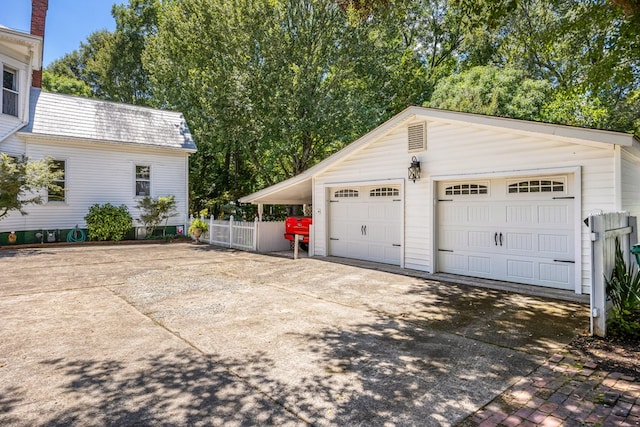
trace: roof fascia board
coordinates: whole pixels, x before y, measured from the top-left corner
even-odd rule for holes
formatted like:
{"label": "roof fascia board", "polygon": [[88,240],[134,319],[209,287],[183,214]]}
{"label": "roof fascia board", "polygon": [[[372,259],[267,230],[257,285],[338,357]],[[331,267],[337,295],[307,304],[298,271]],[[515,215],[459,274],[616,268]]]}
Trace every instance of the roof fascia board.
{"label": "roof fascia board", "polygon": [[419,107],[409,107],[391,118],[385,122],[335,153],[308,170],[307,172],[313,171],[313,175],[323,172],[333,165],[338,163],[350,155],[362,149],[375,139],[382,136],[394,128],[408,121],[413,119],[416,115],[413,110]]}
{"label": "roof fascia board", "polygon": [[395,127],[418,117],[427,121],[438,121],[477,125],[495,128],[509,129],[518,132],[537,135],[541,134],[583,145],[605,144],[612,145],[630,146],[639,141],[634,135],[617,132],[582,128],[515,119],[487,116],[476,114],[412,106],[401,112],[319,163],[296,176],[239,199],[240,202],[247,203],[275,192],[281,191],[295,184],[325,171],[330,167],[338,163],[350,155],[362,149],[372,141],[386,133]]}
{"label": "roof fascia board", "polygon": [[638,139],[633,135],[620,132],[584,128],[507,118],[487,116],[477,114],[436,109],[421,107],[414,107],[419,110],[418,114],[422,116],[426,119],[473,124],[506,129],[533,134],[542,134],[564,139],[568,139],[579,143],[587,141],[625,146],[631,146],[634,139]]}
{"label": "roof fascia board", "polygon": [[412,119],[415,115],[412,110],[418,107],[409,107],[404,110],[332,155],[298,175],[254,193],[239,199],[241,203],[251,203],[255,200],[275,192],[281,191],[287,188],[303,181],[309,179],[313,176],[323,172],[349,155],[363,148],[372,140],[378,137],[407,120]]}
{"label": "roof fascia board", "polygon": [[96,144],[114,146],[113,145],[130,147],[176,151],[191,153],[196,153],[197,149],[174,147],[164,145],[152,144],[145,144],[133,142],[115,141],[110,140],[92,139],[65,136],[42,134],[37,134],[29,132],[17,132],[17,135],[26,141],[30,141],[44,143],[53,143],[61,145],[71,143],[75,145],[94,145]]}
{"label": "roof fascia board", "polygon": [[311,179],[310,175],[302,177],[303,174],[301,174],[281,182],[268,187],[264,189],[246,196],[240,198],[239,201],[242,203],[264,203],[262,202],[255,202],[255,201],[271,194],[276,193],[282,191]]}
{"label": "roof fascia board", "polygon": [[0,27],[0,38],[14,44],[16,44],[27,47],[29,51],[25,53],[31,56],[32,62],[32,66],[36,69],[40,69],[42,66],[42,47],[43,39],[42,37],[22,32],[5,27]]}

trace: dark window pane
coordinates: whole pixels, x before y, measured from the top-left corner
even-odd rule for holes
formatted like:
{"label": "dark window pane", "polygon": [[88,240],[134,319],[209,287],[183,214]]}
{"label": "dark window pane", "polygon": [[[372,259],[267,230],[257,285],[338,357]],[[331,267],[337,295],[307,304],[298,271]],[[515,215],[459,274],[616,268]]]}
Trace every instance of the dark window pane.
{"label": "dark window pane", "polygon": [[136,181],[136,196],[149,196],[150,194],[150,182],[148,181]]}
{"label": "dark window pane", "polygon": [[48,193],[48,201],[65,201],[65,184],[66,166],[65,161],[55,160],[52,165],[52,171],[60,171],[63,173],[61,175],[55,182],[58,188],[49,188]]}

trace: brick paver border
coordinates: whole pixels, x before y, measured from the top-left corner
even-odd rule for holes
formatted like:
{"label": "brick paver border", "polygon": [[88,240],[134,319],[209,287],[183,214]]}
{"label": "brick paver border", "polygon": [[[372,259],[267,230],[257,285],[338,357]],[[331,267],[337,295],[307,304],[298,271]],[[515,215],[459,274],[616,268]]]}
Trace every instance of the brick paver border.
{"label": "brick paver border", "polygon": [[640,383],[637,378],[626,376],[618,372],[610,372],[598,369],[598,365],[590,361],[583,361],[572,355],[555,354],[530,375],[520,380],[491,402],[461,423],[460,427],[473,427],[560,426],[564,427],[581,426],[592,426],[597,427],[617,426],[621,427],[640,426]]}

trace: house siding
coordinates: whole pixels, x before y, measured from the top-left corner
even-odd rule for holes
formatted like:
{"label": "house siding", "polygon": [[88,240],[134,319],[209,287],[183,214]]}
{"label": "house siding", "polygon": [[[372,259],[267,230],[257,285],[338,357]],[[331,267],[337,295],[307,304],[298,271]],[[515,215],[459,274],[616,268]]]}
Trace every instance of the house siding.
{"label": "house siding", "polygon": [[95,141],[88,144],[65,142],[64,144],[27,142],[26,153],[31,159],[38,159],[49,156],[55,159],[66,160],[66,201],[28,206],[28,215],[12,214],[0,223],[0,232],[15,230],[32,230],[52,228],[71,228],[75,226],[86,227],[84,219],[90,206],[97,203],[110,203],[117,206],[124,203],[127,207],[135,221],[139,216],[139,212],[135,207],[138,199],[134,196],[135,164],[151,165],[151,196],[172,195],[176,197],[176,209],[179,214],[169,220],[169,225],[179,225],[184,223],[188,210],[185,190],[187,183],[186,159],[188,154],[182,151],[172,153],[162,150],[104,144],[97,150]]}
{"label": "house siding", "polygon": [[14,133],[13,135],[8,136],[5,140],[0,143],[0,152],[8,154],[12,156],[17,156],[25,153],[25,145],[24,141],[16,137]]}
{"label": "house siding", "polygon": [[[567,170],[579,168],[581,172],[581,219],[592,213],[615,209],[614,185],[615,163],[613,145],[592,142],[582,144],[543,135],[534,137],[529,133],[449,122],[429,121],[427,127],[427,151],[408,153],[406,125],[399,126],[317,175],[314,186],[315,226],[315,255],[327,255],[328,208],[325,204],[325,189],[336,183],[376,181],[387,179],[406,179],[411,157],[415,154],[422,163],[422,177],[420,181],[405,183],[404,208],[404,267],[433,273],[434,268],[433,255],[435,220],[434,216],[435,182],[443,177],[462,177],[469,174],[482,174],[488,176],[494,173],[536,174],[536,170],[561,168]],[[588,293],[590,289],[590,237],[588,227],[581,225],[582,245],[582,292]],[[317,206],[325,206],[319,216]]]}
{"label": "house siding", "polygon": [[640,216],[640,158],[637,153],[632,153],[631,150],[623,149],[621,155],[621,187],[622,209],[631,213],[631,215]]}

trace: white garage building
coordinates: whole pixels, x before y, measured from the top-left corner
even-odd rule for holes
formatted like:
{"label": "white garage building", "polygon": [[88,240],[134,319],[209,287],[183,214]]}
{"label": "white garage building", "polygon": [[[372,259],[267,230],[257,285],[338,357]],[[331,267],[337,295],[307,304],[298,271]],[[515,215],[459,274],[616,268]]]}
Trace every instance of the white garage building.
{"label": "white garage building", "polygon": [[[440,272],[570,290],[580,293],[590,293],[590,231],[583,221],[592,213],[626,210],[635,215],[640,214],[640,139],[628,134],[563,126],[416,107],[410,107],[340,151],[300,175],[243,198],[241,202],[259,204],[305,204],[313,206],[313,225],[310,249],[315,256],[337,256],[377,262],[433,273]],[[420,161],[420,177],[414,181],[409,178],[411,161]]]}

